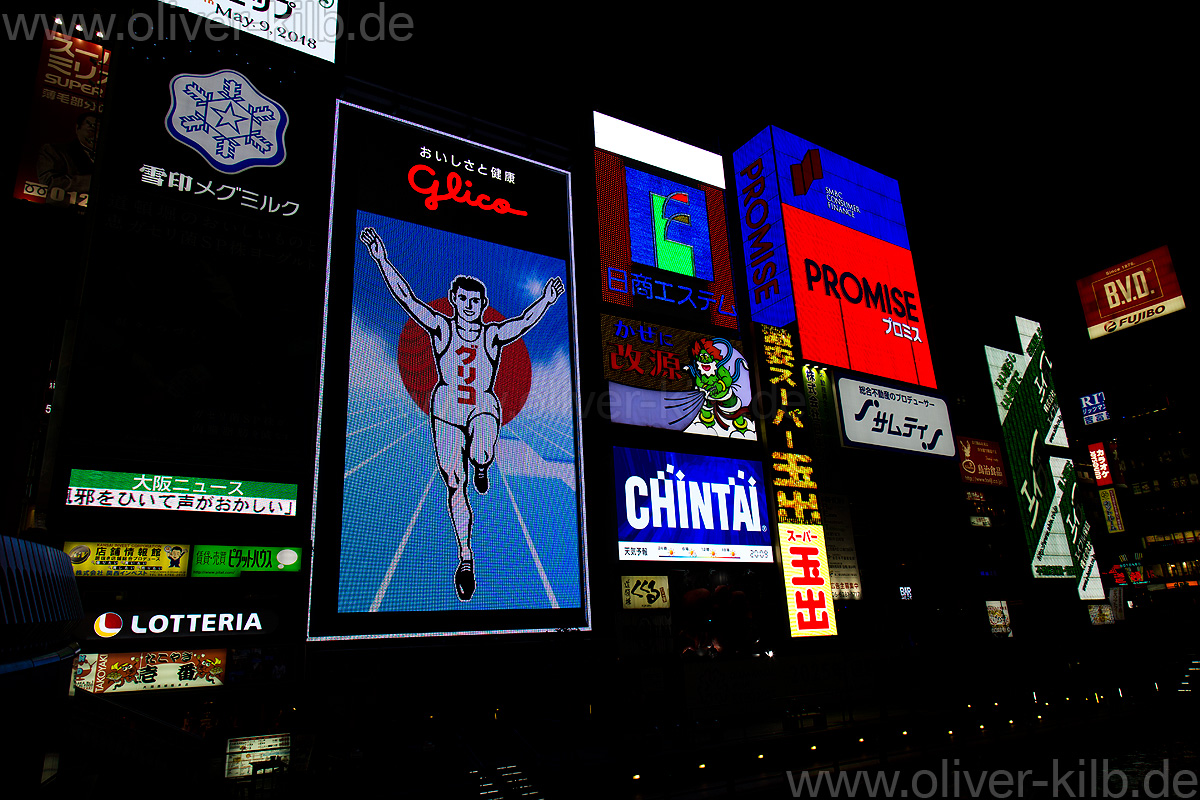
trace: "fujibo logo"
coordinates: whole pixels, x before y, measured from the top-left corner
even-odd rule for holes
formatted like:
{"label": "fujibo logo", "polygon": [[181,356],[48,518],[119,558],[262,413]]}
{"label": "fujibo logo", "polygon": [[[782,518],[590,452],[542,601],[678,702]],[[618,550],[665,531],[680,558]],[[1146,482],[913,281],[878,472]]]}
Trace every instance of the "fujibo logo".
{"label": "fujibo logo", "polygon": [[119,614],[111,612],[106,612],[99,615],[96,619],[94,625],[94,629],[97,635],[102,638],[109,638],[118,634],[121,630],[123,626],[123,621]]}
{"label": "fujibo logo", "polygon": [[1132,326],[1148,320],[1156,316],[1164,313],[1166,309],[1166,305],[1160,305],[1156,307],[1144,309],[1134,314],[1123,316],[1115,321],[1110,321],[1104,324],[1104,330],[1109,333],[1126,326]]}
{"label": "fujibo logo", "polygon": [[[127,635],[185,635],[198,633],[239,632],[264,632],[263,622],[258,612],[208,612],[189,613],[153,614],[143,623],[143,614],[132,614]],[[122,617],[114,612],[104,612],[97,616],[94,625],[95,633],[102,638],[109,638],[121,634],[124,629]]]}
{"label": "fujibo logo", "polygon": [[627,478],[624,487],[626,520],[635,530],[642,530],[650,526],[656,528],[733,531],[742,530],[756,532],[762,530],[758,493],[754,476],[747,477],[743,470],[739,470],[725,482],[686,481],[684,472],[667,463],[665,470],[657,471],[654,477],[647,479],[634,475]]}

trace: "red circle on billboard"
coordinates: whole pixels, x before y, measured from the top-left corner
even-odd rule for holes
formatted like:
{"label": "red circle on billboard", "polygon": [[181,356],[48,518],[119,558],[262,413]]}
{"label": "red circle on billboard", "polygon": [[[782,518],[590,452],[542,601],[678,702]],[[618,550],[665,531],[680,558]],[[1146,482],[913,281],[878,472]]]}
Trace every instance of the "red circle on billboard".
{"label": "red circle on billboard", "polygon": [[[432,391],[439,379],[429,334],[409,317],[398,340],[398,368],[405,387],[414,401],[425,414],[429,414]],[[502,426],[519,414],[527,400],[530,389],[532,376],[531,362],[526,345],[519,339],[503,346],[493,389],[501,405]],[[434,310],[448,317],[454,313],[448,298],[440,297],[427,304]],[[497,323],[507,318],[489,306],[483,313],[483,323]]]}

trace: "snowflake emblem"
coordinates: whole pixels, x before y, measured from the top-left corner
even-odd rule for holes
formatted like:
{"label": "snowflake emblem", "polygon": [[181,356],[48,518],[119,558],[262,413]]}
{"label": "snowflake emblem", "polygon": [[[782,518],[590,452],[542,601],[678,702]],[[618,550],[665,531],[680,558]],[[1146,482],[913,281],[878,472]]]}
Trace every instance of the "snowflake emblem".
{"label": "snowflake emblem", "polygon": [[262,93],[244,76],[234,70],[221,70],[207,75],[179,74],[172,79],[170,85],[172,103],[164,123],[169,134],[204,157],[213,168],[228,174],[235,174],[256,166],[277,166],[285,160],[284,138],[288,117],[284,107]]}

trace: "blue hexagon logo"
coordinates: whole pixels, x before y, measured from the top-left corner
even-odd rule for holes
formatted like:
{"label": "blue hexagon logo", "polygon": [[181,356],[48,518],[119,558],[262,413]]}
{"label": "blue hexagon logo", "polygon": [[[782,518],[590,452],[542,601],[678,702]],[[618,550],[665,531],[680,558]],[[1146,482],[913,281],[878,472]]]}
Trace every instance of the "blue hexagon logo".
{"label": "blue hexagon logo", "polygon": [[285,160],[284,138],[288,117],[284,107],[257,90],[248,78],[233,70],[220,70],[207,75],[179,74],[172,79],[170,85],[172,104],[164,122],[169,135],[201,154],[215,169],[228,174],[235,174],[256,166],[275,167]]}

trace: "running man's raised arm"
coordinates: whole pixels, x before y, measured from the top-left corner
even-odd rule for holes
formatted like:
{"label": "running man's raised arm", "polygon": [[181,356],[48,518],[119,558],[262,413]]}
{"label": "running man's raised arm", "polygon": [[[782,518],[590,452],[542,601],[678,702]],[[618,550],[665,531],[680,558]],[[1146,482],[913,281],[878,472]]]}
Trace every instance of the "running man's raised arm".
{"label": "running man's raised arm", "polygon": [[497,340],[502,345],[520,338],[538,323],[550,305],[554,304],[566,291],[560,277],[552,277],[546,284],[542,296],[532,304],[520,315],[505,321],[497,326]]}
{"label": "running man's raised arm", "polygon": [[428,331],[433,331],[439,328],[439,320],[446,319],[416,297],[407,281],[389,260],[386,248],[381,238],[373,227],[365,227],[360,234],[360,239],[379,268],[381,273],[393,296],[409,315],[422,327]]}

